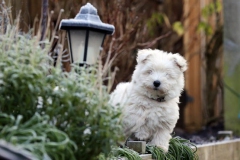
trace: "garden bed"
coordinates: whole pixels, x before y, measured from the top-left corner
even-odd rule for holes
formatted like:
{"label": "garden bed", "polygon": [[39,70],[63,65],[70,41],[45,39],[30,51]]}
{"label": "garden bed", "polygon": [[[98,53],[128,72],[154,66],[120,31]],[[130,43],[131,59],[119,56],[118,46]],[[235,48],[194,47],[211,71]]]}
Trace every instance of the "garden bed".
{"label": "garden bed", "polygon": [[240,147],[240,139],[236,139],[232,140],[225,141],[219,142],[217,142],[206,144],[196,146],[198,147],[197,153],[199,157],[199,160],[239,160],[240,158],[240,151],[239,153]]}
{"label": "garden bed", "polygon": [[[199,160],[239,160],[240,158],[240,151],[239,153],[240,147],[240,139],[233,139],[235,140],[230,140],[219,142],[208,143],[208,144],[197,145],[198,151],[197,149],[197,154],[199,158]],[[142,155],[141,156],[142,160],[153,160],[151,154],[144,154]],[[124,158],[121,160],[125,160]]]}

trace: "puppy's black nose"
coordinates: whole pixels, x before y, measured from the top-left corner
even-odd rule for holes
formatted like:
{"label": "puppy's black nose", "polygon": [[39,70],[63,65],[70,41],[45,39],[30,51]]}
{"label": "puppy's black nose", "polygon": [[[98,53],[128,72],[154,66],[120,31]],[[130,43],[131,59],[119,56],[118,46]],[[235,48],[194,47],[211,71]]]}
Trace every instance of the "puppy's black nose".
{"label": "puppy's black nose", "polygon": [[153,83],[153,84],[155,87],[159,87],[161,83],[160,82],[159,80],[155,80]]}

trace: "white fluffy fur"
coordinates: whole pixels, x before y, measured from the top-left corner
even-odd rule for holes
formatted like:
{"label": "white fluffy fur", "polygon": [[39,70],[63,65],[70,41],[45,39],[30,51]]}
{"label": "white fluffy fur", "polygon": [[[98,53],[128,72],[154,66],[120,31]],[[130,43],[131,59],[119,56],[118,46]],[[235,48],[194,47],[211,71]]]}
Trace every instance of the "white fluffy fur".
{"label": "white fluffy fur", "polygon": [[[135,137],[141,140],[150,140],[148,144],[156,145],[167,151],[172,132],[179,117],[179,108],[178,110],[179,97],[184,86],[184,77],[183,73],[187,68],[186,60],[178,54],[167,53],[159,50],[144,49],[138,51],[137,64],[135,70],[132,76],[132,81],[128,83],[120,83],[111,95],[110,102],[116,106],[119,104],[123,107],[123,126],[126,137],[135,134]],[[154,87],[153,82],[158,79],[161,83],[159,87]],[[160,97],[164,97],[165,101],[161,102],[156,100]]]}

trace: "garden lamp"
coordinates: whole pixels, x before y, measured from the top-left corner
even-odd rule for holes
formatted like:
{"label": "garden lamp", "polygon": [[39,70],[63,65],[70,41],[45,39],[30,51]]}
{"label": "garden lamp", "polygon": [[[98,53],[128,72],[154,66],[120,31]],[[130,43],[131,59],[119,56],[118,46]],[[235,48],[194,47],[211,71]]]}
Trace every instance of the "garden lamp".
{"label": "garden lamp", "polygon": [[97,13],[97,9],[89,3],[85,4],[87,5],[82,6],[79,12],[74,19],[63,19],[60,24],[60,29],[65,30],[67,31],[68,39],[68,43],[70,51],[70,55],[71,63],[76,63],[80,65],[81,66],[94,64],[99,56],[100,51],[101,51],[105,36],[108,34],[113,34],[115,29],[116,28],[112,25],[104,23],[101,21]]}

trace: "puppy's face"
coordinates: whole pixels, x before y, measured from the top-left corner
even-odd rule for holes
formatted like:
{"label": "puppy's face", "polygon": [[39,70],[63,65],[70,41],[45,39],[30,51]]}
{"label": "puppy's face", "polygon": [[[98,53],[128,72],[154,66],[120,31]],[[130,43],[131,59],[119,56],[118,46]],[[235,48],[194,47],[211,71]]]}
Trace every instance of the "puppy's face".
{"label": "puppy's face", "polygon": [[158,50],[143,49],[139,51],[137,61],[137,65],[133,75],[133,83],[136,89],[143,94],[148,97],[154,99],[161,99],[165,101],[179,96],[184,86],[184,78],[183,73],[187,68],[186,60],[178,54],[174,54],[168,53]]}

